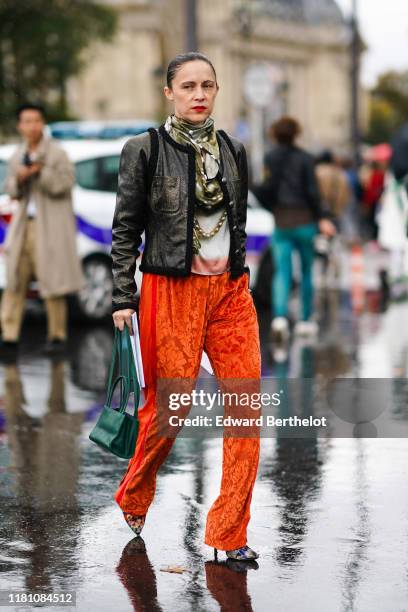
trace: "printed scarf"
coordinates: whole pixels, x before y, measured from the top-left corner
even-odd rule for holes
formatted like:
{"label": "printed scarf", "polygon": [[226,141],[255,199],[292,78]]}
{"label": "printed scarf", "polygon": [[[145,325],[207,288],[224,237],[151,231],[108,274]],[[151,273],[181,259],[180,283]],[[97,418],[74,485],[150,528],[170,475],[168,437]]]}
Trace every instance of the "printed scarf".
{"label": "printed scarf", "polygon": [[172,114],[166,119],[165,128],[172,138],[178,143],[191,145],[195,150],[196,154],[195,158],[196,174],[196,204],[202,212],[210,214],[214,212],[222,207],[223,195],[219,181],[216,177],[219,171],[220,163],[220,153],[214,126],[214,120],[209,116],[201,125],[193,124]]}

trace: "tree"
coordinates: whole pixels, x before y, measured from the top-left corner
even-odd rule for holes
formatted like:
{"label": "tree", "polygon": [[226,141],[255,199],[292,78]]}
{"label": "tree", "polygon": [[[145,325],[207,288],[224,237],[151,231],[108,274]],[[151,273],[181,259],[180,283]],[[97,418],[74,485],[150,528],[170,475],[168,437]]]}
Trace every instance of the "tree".
{"label": "tree", "polygon": [[369,127],[366,140],[372,144],[377,144],[381,142],[389,142],[396,129],[403,123],[407,121],[408,115],[408,71],[389,71],[379,76],[377,83],[371,92],[370,109],[370,118]]}
{"label": "tree", "polygon": [[84,64],[84,51],[94,40],[110,40],[116,31],[116,13],[110,8],[102,6],[91,0],[6,0],[0,0],[0,98],[2,102],[0,106],[0,130],[6,133],[11,132],[14,127],[15,108],[25,101],[41,102],[47,107],[49,119],[57,118],[61,119],[69,117],[67,105],[66,84],[69,78],[79,73]]}

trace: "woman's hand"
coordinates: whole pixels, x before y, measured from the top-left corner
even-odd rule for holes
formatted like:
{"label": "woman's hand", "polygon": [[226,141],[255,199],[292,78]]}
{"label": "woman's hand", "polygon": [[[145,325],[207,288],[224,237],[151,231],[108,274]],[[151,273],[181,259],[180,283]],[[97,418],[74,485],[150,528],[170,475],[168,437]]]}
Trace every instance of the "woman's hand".
{"label": "woman's hand", "polygon": [[335,226],[330,220],[326,219],[321,219],[318,224],[319,231],[324,235],[331,237],[335,235],[336,235],[337,231]]}
{"label": "woman's hand", "polygon": [[114,326],[123,332],[125,324],[128,326],[130,335],[133,335],[132,321],[131,318],[136,311],[132,309],[122,309],[124,310],[119,310],[113,313],[112,317],[113,317]]}

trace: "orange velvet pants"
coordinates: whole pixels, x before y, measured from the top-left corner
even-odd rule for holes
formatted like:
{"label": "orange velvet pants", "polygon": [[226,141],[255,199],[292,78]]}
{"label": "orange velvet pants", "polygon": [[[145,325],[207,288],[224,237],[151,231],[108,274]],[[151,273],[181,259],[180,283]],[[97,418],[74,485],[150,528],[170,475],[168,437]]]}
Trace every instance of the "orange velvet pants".
{"label": "orange velvet pants", "polygon": [[[261,374],[259,335],[256,311],[248,287],[248,275],[244,274],[236,279],[231,279],[229,271],[219,275],[201,275],[195,274],[182,278],[143,273],[139,313],[141,344],[145,378],[145,403],[139,411],[139,432],[135,453],[115,494],[115,499],[123,511],[136,515],[146,514],[155,494],[157,471],[167,456],[174,442],[174,437],[161,437],[158,432],[157,399],[157,385],[159,379],[185,378],[196,379],[199,373],[202,350],[206,351],[217,379],[250,379],[258,384]],[[246,530],[250,517],[250,504],[259,461],[259,434],[252,437],[228,437],[224,435],[221,491],[208,513],[205,537],[205,543],[220,550],[231,550],[247,544]]]}

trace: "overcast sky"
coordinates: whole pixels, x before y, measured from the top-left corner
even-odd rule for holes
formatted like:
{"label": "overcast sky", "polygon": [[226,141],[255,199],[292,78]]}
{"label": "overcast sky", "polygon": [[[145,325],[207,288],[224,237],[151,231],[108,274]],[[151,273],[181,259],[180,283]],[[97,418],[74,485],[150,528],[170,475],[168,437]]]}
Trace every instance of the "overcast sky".
{"label": "overcast sky", "polygon": [[[362,79],[365,85],[371,86],[375,83],[377,75],[388,69],[408,69],[408,0],[357,0],[359,21],[364,40],[369,48],[364,55],[362,67]],[[352,0],[336,0],[346,16],[350,16]]]}

